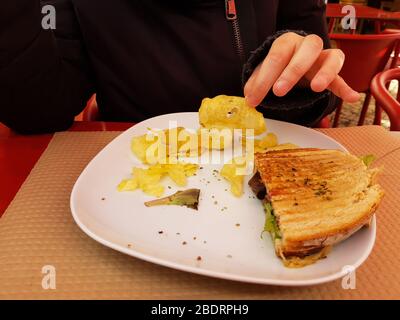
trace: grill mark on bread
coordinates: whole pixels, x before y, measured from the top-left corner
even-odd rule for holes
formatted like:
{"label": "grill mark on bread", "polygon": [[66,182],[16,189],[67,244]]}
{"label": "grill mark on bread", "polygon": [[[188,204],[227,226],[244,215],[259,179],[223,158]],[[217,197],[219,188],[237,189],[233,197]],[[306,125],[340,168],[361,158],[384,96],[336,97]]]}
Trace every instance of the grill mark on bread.
{"label": "grill mark on bread", "polygon": [[276,246],[277,255],[287,257],[297,253],[302,256],[312,254],[321,250],[325,247],[344,240],[369,222],[383,196],[383,190],[376,182],[377,169],[368,169],[358,157],[335,150],[321,150],[313,148],[308,149],[279,150],[261,154],[257,153],[255,157],[255,163],[261,174],[261,179],[267,187],[282,236],[281,240],[277,241]]}

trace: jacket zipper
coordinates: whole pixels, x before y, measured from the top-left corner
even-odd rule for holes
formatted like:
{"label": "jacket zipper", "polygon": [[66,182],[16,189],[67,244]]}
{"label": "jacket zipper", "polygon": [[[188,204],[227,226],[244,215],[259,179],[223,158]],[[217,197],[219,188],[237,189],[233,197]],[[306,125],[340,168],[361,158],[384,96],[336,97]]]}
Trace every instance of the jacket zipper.
{"label": "jacket zipper", "polygon": [[225,0],[226,15],[227,21],[231,22],[233,31],[235,49],[240,59],[241,63],[245,63],[245,53],[242,39],[240,29],[238,17],[237,13],[235,0]]}

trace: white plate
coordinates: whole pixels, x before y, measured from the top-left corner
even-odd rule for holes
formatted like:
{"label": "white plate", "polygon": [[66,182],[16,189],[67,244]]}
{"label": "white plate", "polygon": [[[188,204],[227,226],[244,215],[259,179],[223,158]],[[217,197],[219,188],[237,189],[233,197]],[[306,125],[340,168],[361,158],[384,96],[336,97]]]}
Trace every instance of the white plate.
{"label": "white plate", "polygon": [[[71,197],[71,208],[74,219],[81,229],[95,240],[106,246],[143,260],[184,271],[220,278],[255,283],[277,285],[310,285],[335,280],[345,275],[348,271],[347,266],[358,267],[365,261],[372,249],[375,241],[376,223],[374,218],[371,228],[364,228],[349,239],[336,246],[327,258],[313,265],[300,269],[286,269],[275,255],[270,236],[259,237],[264,224],[264,214],[261,202],[253,198],[246,182],[244,196],[238,200],[226,191],[228,184],[223,179],[219,181],[212,173],[212,169],[219,169],[222,165],[215,167],[205,166],[196,176],[189,179],[188,187],[197,187],[201,189],[201,199],[198,211],[186,208],[171,206],[147,208],[143,203],[151,198],[139,191],[123,193],[117,192],[116,187],[122,178],[129,177],[132,167],[140,163],[130,154],[130,143],[132,136],[145,134],[148,128],[168,128],[169,121],[176,121],[178,126],[198,129],[198,113],[180,113],[160,116],[145,121],[131,128],[119,136],[99,153],[84,170],[74,186]],[[314,147],[347,150],[332,139],[314,130],[283,122],[266,119],[269,132],[277,133],[280,143],[291,142],[303,147]],[[177,188],[167,189],[166,194],[173,194]],[[167,180],[164,185],[174,185]],[[224,206],[228,210],[221,211]],[[196,260],[200,255],[201,261]]]}

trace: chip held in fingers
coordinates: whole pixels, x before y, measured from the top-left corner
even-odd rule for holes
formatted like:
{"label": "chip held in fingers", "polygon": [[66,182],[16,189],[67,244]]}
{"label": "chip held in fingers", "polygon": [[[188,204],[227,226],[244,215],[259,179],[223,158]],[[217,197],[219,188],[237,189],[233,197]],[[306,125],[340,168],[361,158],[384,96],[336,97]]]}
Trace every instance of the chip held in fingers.
{"label": "chip held in fingers", "polygon": [[199,120],[202,127],[209,129],[213,128],[220,129],[224,129],[228,128],[233,129],[250,129],[254,130],[254,135],[260,135],[266,131],[266,124],[263,115],[254,108],[248,105],[243,97],[228,96],[224,95],[220,95],[213,98],[207,98],[203,99],[199,112]]}

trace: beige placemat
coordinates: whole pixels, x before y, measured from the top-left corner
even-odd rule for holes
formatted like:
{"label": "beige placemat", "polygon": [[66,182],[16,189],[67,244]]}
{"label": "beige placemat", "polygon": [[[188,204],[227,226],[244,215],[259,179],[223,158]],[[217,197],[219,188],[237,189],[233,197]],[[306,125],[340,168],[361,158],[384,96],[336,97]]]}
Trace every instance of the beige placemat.
{"label": "beige placemat", "polygon": [[[356,272],[356,290],[343,290],[341,280],[312,287],[278,287],[240,283],[210,278],[178,271],[144,262],[104,247],[86,236],[73,221],[69,207],[70,192],[75,181],[85,166],[95,154],[119,133],[113,132],[58,133],[53,139],[0,221],[0,298],[7,299],[43,299],[119,299],[124,298],[143,299],[331,299],[400,298],[400,221],[399,210],[400,152],[392,151],[400,147],[400,139],[391,136],[381,127],[369,127],[321,130],[346,145],[351,152],[359,155],[371,153],[383,158],[377,163],[385,165],[385,170],[380,180],[386,191],[386,196],[378,212],[378,233],[375,247],[370,257]],[[50,264],[56,268],[56,289],[42,289],[42,267]]]}

